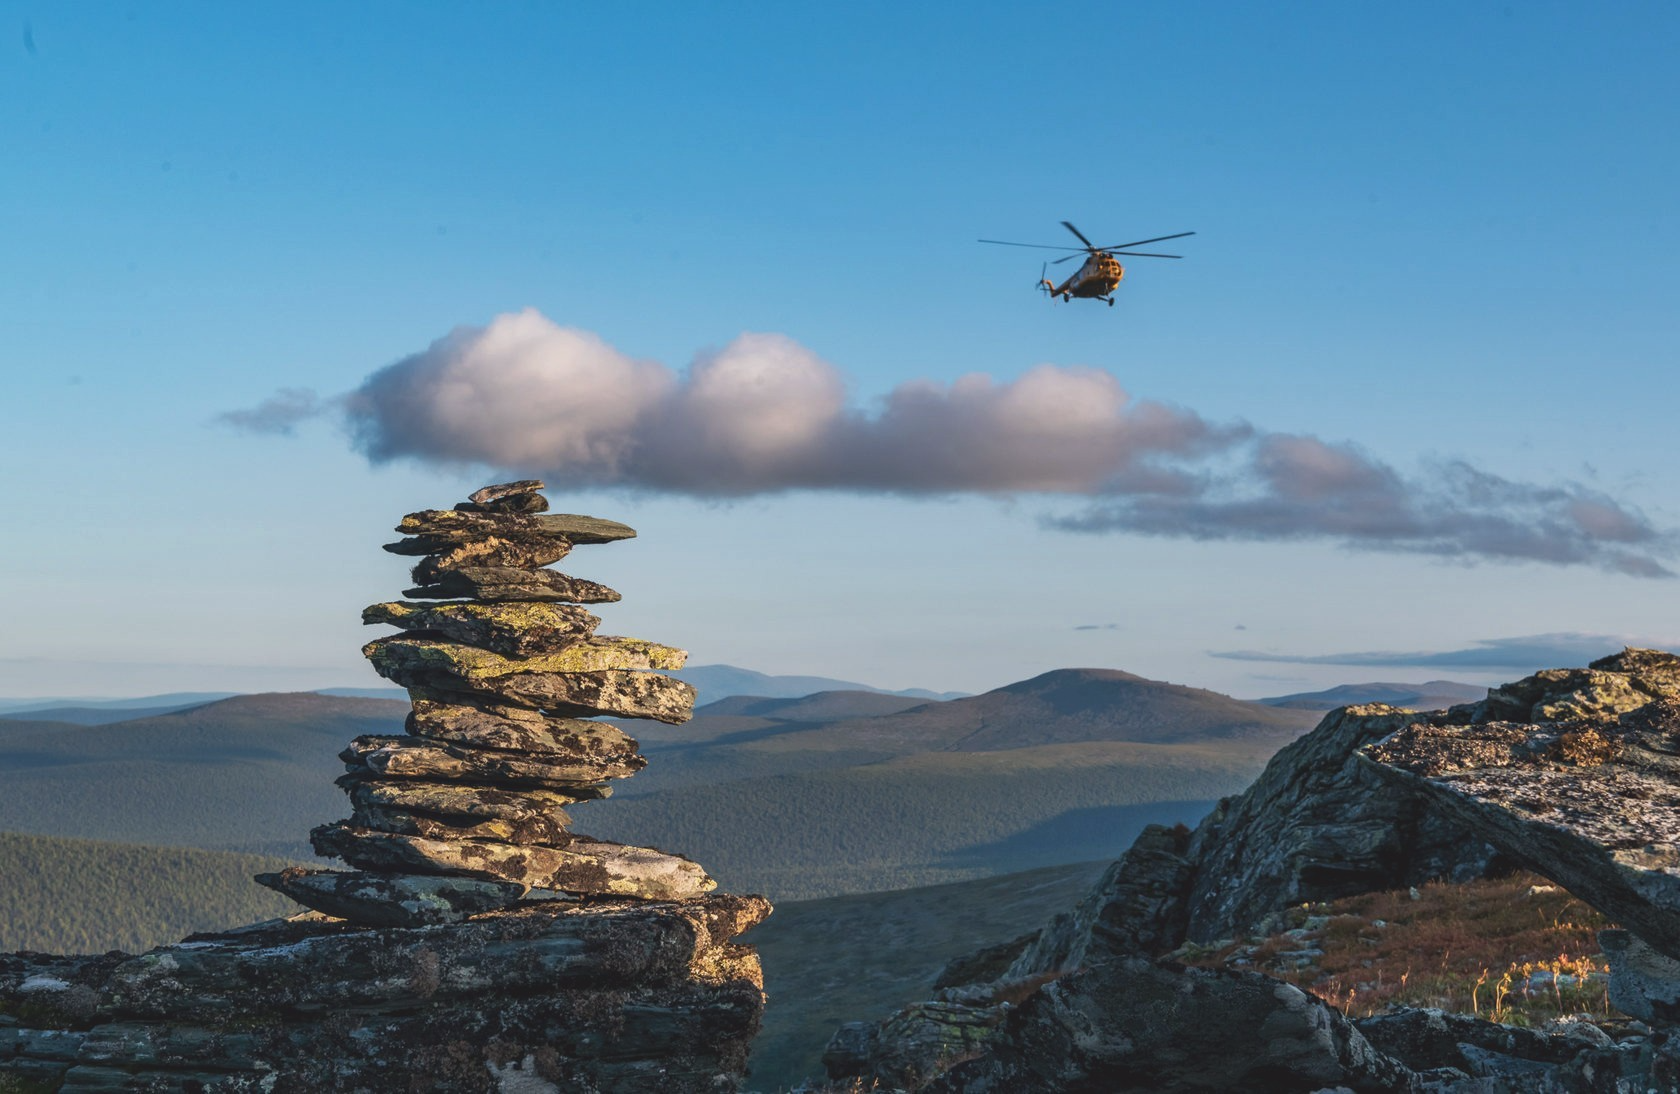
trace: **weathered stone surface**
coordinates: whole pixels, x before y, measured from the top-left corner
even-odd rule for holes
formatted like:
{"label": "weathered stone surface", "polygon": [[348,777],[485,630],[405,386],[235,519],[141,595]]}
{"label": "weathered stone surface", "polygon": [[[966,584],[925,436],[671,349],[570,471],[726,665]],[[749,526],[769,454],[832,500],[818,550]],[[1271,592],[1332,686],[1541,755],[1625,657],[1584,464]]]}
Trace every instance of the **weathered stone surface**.
{"label": "weathered stone surface", "polygon": [[1590,1022],[1565,1018],[1554,1021],[1543,1030],[1513,1027],[1435,1009],[1393,1008],[1383,1013],[1355,1020],[1354,1024],[1374,1047],[1420,1073],[1430,1094],[1488,1094],[1492,1092],[1543,1092],[1559,1094],[1662,1091],[1680,1090],[1680,1074],[1673,1065],[1680,1060],[1680,1044],[1663,1047],[1673,1038],[1661,1038],[1656,1045],[1637,1034],[1617,1042]]}
{"label": "weathered stone surface", "polygon": [[520,658],[511,658],[458,642],[399,634],[376,639],[364,645],[363,652],[380,674],[389,677],[398,670],[444,672],[468,681],[479,682],[525,673],[571,673],[616,670],[680,669],[686,661],[686,651],[634,638],[597,636],[551,651]]}
{"label": "weathered stone surface", "polygon": [[620,594],[606,586],[550,570],[528,570],[511,567],[464,567],[442,574],[438,582],[408,589],[403,594],[408,597],[439,599],[473,599],[492,602],[515,601],[540,601],[582,603],[611,603],[621,599]]}
{"label": "weathered stone surface", "polygon": [[[1410,724],[1361,753],[1372,770],[1469,831],[1479,832],[1517,860],[1541,872],[1669,957],[1680,958],[1680,769],[1680,701],[1647,699],[1644,707],[1597,723],[1523,724],[1505,722],[1465,725]],[[1606,691],[1600,681],[1583,684],[1599,695]]]}
{"label": "weathered stone surface", "polygon": [[473,512],[452,509],[422,511],[405,515],[395,530],[407,535],[431,537],[441,542],[459,543],[490,536],[529,534],[561,536],[574,544],[599,544],[635,537],[635,530],[620,523],[577,514],[553,514],[529,515],[495,512]]}
{"label": "weathered stone surface", "polygon": [[539,846],[518,846],[489,841],[441,841],[336,825],[319,826],[311,832],[311,842],[318,854],[342,858],[356,868],[369,871],[450,874],[506,880],[527,886],[590,895],[618,895],[653,900],[685,900],[708,893],[717,885],[695,862],[655,850],[596,841],[578,836],[564,849]]}
{"label": "weathered stone surface", "polygon": [[392,781],[345,775],[337,783],[346,789],[354,804],[409,810],[447,817],[459,817],[468,822],[497,819],[518,823],[535,822],[546,816],[564,818],[563,807],[577,802],[610,796],[610,786],[571,788],[563,791],[544,788],[471,785],[417,781]]}
{"label": "weathered stone surface", "polygon": [[1446,823],[1409,793],[1397,793],[1355,758],[1357,749],[1419,719],[1411,712],[1379,704],[1332,711],[1314,730],[1279,751],[1249,790],[1225,800],[1197,827],[1187,856],[1197,864],[1189,898],[1188,939],[1201,943],[1251,932],[1270,916],[1291,905],[1416,884],[1441,876],[1465,881],[1482,875],[1496,862],[1493,849],[1455,823]]}
{"label": "weathered stone surface", "polygon": [[640,754],[624,754],[610,758],[568,758],[555,755],[469,748],[413,737],[368,735],[355,738],[340,755],[350,772],[375,777],[432,781],[458,781],[475,784],[528,785],[562,789],[630,776],[647,764]]}
{"label": "weathered stone surface", "polygon": [[1018,982],[1081,967],[1093,960],[1115,956],[1156,956],[1175,948],[1185,935],[1188,897],[1194,866],[1186,856],[1190,837],[1188,829],[1149,825],[1120,860],[1113,864],[1071,913],[1058,914],[1020,954],[1000,979]]}
{"label": "weathered stone surface", "polygon": [[533,709],[496,704],[481,697],[435,693],[413,689],[413,708],[405,724],[409,734],[480,748],[507,749],[588,759],[615,759],[636,753],[637,741],[611,723],[547,716]]}
{"label": "weathered stone surface", "polygon": [[434,585],[446,579],[448,574],[469,568],[510,568],[534,571],[564,558],[572,550],[570,542],[559,537],[537,537],[511,538],[491,537],[453,546],[426,556],[411,569],[411,578],[416,586]]}
{"label": "weathered stone surface", "polygon": [[681,681],[652,672],[623,670],[571,673],[516,673],[504,676],[474,680],[450,672],[393,665],[381,674],[407,688],[448,695],[465,693],[565,716],[612,715],[635,718],[649,718],[676,725],[690,719],[696,693],[693,687]]}
{"label": "weathered stone surface", "polygon": [[[888,1086],[953,1094],[1029,1094],[1037,1092],[1309,1091],[1339,1086],[1361,1093],[1419,1090],[1411,1070],[1373,1049],[1346,1018],[1327,1004],[1293,986],[1252,973],[1197,969],[1130,958],[1104,962],[1050,983],[1004,1013],[990,1031],[969,1030],[966,1056],[931,1067],[915,1059],[896,1058],[891,1068],[863,1072],[830,1069],[832,1079],[878,1079]],[[970,1007],[965,1022],[979,1012]]]}
{"label": "weathered stone surface", "polygon": [[524,895],[526,887],[505,881],[424,875],[377,874],[292,868],[280,872],[255,875],[256,882],[286,895],[306,907],[360,924],[377,927],[414,927],[460,922],[475,914],[510,906]]}
{"label": "weathered stone surface", "polygon": [[551,602],[451,603],[419,603],[399,601],[372,605],[362,610],[364,624],[388,624],[410,631],[435,632],[452,640],[514,658],[556,650],[590,637],[601,620],[581,607]]}
{"label": "weathered stone surface", "polygon": [[1655,950],[1631,932],[1623,930],[1599,931],[1598,939],[1610,969],[1608,996],[1610,1003],[1623,1013],[1640,1020],[1672,1026],[1680,1022],[1680,962]]}
{"label": "weathered stone surface", "polygon": [[561,811],[539,814],[521,822],[497,818],[478,820],[442,816],[374,803],[356,804],[350,819],[350,825],[380,831],[447,841],[474,840],[491,840],[520,845],[532,844],[563,847],[571,841],[570,818]]}
{"label": "weathered stone surface", "polygon": [[467,511],[536,513],[547,512],[548,501],[540,492],[545,484],[540,480],[530,479],[503,484],[497,484],[485,487],[473,492],[467,502],[455,507]]}
{"label": "weathered stone surface", "polygon": [[[728,940],[770,911],[761,898],[712,897],[677,905],[602,901],[584,909],[562,904],[524,905],[445,927],[372,929],[314,918],[207,936],[133,957],[62,958],[16,955],[0,959],[0,1013],[25,1014],[34,1026],[0,1027],[0,1083],[39,1076],[49,1089],[223,1092],[303,1094],[334,1090],[381,1094],[425,1090],[480,1094],[545,1091],[709,1092],[737,1088],[763,1003],[757,958]],[[85,1002],[61,1006],[60,998],[75,995]]]}

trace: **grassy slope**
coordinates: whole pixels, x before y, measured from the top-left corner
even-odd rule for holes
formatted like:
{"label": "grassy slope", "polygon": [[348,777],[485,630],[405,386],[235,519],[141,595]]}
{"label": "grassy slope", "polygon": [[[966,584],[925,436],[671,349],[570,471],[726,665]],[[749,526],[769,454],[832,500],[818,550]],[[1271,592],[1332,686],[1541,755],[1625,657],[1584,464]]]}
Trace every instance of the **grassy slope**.
{"label": "grassy slope", "polygon": [[226,928],[294,912],[296,904],[251,882],[252,874],[284,867],[285,860],[251,855],[5,833],[0,835],[0,952],[29,949],[47,952],[82,953],[121,949],[133,952],[176,940],[193,931]]}
{"label": "grassy slope", "polygon": [[1095,882],[1107,865],[1101,862],[1059,866],[963,883],[779,904],[771,918],[742,939],[759,950],[764,968],[768,1001],[762,1032],[754,1047],[748,1090],[772,1091],[789,1087],[803,1077],[821,1076],[820,1054],[835,1029],[844,1022],[884,1017],[909,1002],[927,997],[936,976],[951,959],[983,947],[1014,938],[1043,925],[1053,914],[1069,909]]}

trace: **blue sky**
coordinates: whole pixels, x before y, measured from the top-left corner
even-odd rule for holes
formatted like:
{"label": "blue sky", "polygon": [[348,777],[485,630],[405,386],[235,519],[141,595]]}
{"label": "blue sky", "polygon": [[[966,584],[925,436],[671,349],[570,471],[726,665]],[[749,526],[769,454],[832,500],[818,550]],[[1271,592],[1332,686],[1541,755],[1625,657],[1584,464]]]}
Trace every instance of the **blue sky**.
{"label": "blue sky", "polygon": [[[943,689],[983,689],[1062,665],[1099,665],[1255,696],[1363,678],[1500,680],[1626,640],[1679,643],[1680,583],[1621,572],[1611,555],[1674,569],[1680,500],[1673,485],[1680,178],[1680,11],[1663,4],[1156,5],[175,5],[1,4],[0,314],[8,340],[1,458],[13,517],[3,547],[13,624],[0,639],[0,696],[367,685],[358,608],[403,588],[403,562],[378,550],[395,518],[511,473],[545,473],[556,508],[624,519],[643,532],[635,543],[577,552],[572,569],[624,591],[604,628],[688,646],[697,661]],[[482,440],[341,409],[379,373],[409,383],[456,327],[492,328],[527,309],[553,328],[583,330],[687,392],[700,366],[770,334],[816,382],[837,384],[863,442],[898,461],[866,483],[851,474],[858,446],[827,453],[821,490],[770,458],[749,486],[672,488],[670,468],[712,469],[698,448],[619,479],[550,457],[544,466],[464,466]],[[1187,477],[1246,488],[1291,444],[1383,480],[1381,497],[1422,504],[1455,545],[1444,557],[1382,531],[1339,536],[1308,495],[1280,515],[1209,493],[1195,511],[1112,485],[1022,489],[1017,478],[928,481],[930,454],[1030,460],[1034,433],[1011,446],[953,410],[917,449],[885,443],[887,397],[984,373],[1002,391],[1043,365],[1096,377],[1184,423],[1251,437],[1204,458],[1169,453]],[[1114,306],[1048,303],[1031,289],[1042,252],[978,245],[978,237],[1060,244],[1064,218],[1105,243],[1192,230],[1179,261],[1136,259]],[[1584,504],[1611,539],[1510,550],[1516,532]],[[229,423],[284,390],[310,392],[324,412],[271,433]],[[397,459],[370,463],[368,430],[405,440]],[[1103,510],[1100,533],[1056,528]],[[1497,480],[1521,503],[1477,500]],[[703,413],[679,397],[666,422]]]}

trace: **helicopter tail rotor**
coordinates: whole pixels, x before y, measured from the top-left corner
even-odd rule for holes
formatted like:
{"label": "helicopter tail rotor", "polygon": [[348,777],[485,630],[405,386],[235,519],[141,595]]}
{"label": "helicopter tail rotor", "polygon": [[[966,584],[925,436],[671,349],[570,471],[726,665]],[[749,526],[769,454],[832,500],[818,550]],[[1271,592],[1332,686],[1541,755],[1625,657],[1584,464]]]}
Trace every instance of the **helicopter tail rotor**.
{"label": "helicopter tail rotor", "polygon": [[1040,291],[1053,299],[1053,283],[1046,277],[1048,262],[1041,265],[1041,275],[1035,287]]}

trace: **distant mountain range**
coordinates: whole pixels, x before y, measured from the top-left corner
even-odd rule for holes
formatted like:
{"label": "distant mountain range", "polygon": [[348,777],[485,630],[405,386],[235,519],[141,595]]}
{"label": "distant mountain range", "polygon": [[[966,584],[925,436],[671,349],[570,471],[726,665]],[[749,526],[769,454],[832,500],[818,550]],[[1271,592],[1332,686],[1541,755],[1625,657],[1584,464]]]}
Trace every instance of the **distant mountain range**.
{"label": "distant mountain range", "polygon": [[[578,828],[599,837],[680,851],[707,865],[725,887],[793,898],[903,887],[1119,854],[1145,823],[1195,821],[1218,797],[1243,787],[1275,749],[1317,720],[1312,712],[1279,709],[1108,670],[1057,671],[980,695],[942,701],[868,691],[832,691],[794,698],[728,698],[706,706],[685,726],[626,722],[650,759],[649,769],[619,786],[613,799],[574,808]],[[238,696],[102,726],[14,716],[0,722],[0,830],[303,857],[310,827],[344,816],[347,803],[332,781],[342,770],[336,754],[353,735],[399,731],[406,702],[312,693]]]}
{"label": "distant mountain range", "polygon": [[[34,720],[100,725],[175,712],[243,694],[235,692],[181,692],[131,698],[81,698],[71,697],[0,699],[0,720]],[[798,698],[825,691],[856,691],[933,700],[957,698],[968,692],[938,692],[917,688],[893,692],[866,684],[826,677],[771,675],[727,665],[691,666],[672,674],[695,686],[702,704],[740,695],[768,698]],[[408,695],[402,687],[343,687],[318,689],[315,693],[330,696],[406,700]]]}
{"label": "distant mountain range", "polygon": [[1344,706],[1380,703],[1420,710],[1440,709],[1457,704],[1477,701],[1486,697],[1488,688],[1445,680],[1433,680],[1421,684],[1377,683],[1347,684],[1321,691],[1265,698],[1256,701],[1271,706],[1288,709],[1327,711]]}
{"label": "distant mountain range", "polygon": [[855,682],[817,676],[771,675],[727,665],[688,666],[672,674],[695,687],[699,693],[701,703],[709,703],[732,696],[743,695],[767,698],[796,698],[827,691],[860,691],[932,700],[942,700],[963,697],[967,692],[938,692],[917,688],[893,691]]}

